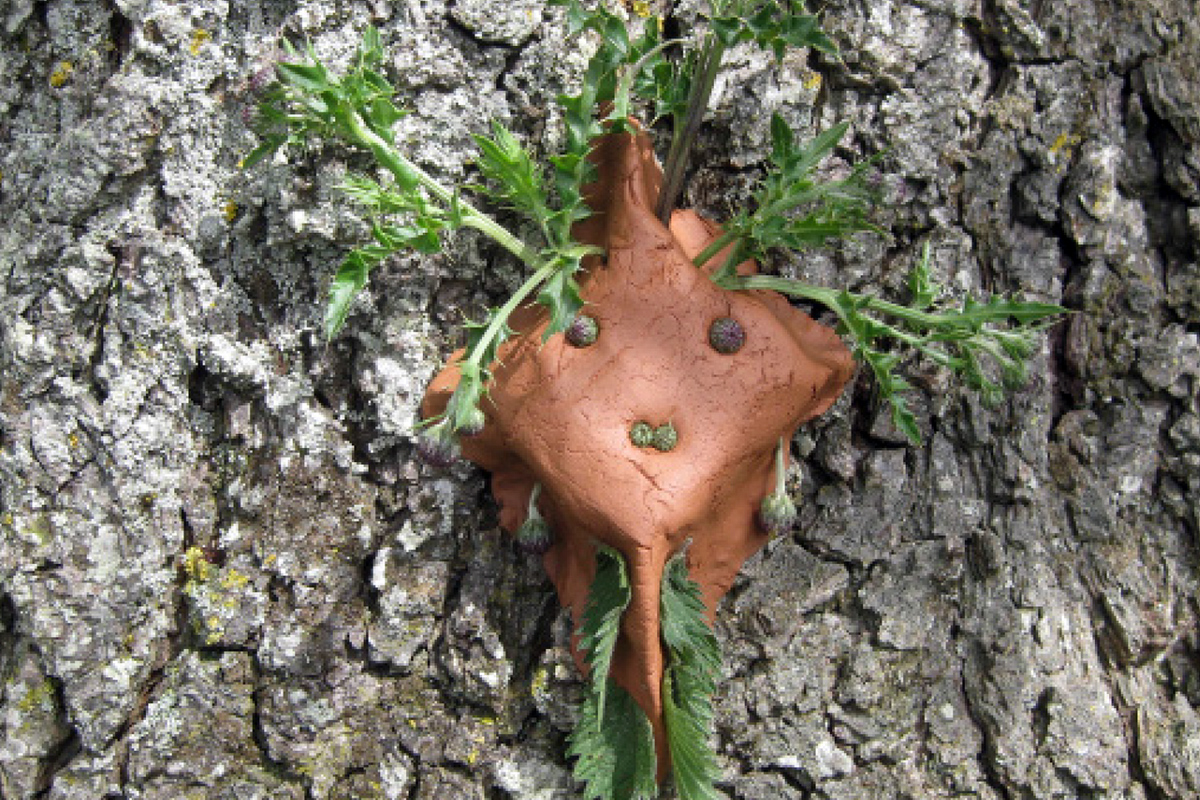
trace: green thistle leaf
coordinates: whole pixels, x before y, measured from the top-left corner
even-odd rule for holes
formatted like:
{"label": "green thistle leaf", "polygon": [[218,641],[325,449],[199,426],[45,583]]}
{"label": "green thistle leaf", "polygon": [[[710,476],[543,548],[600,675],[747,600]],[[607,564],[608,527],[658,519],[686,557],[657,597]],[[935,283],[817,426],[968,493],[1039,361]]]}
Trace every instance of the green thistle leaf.
{"label": "green thistle leaf", "polygon": [[583,306],[584,302],[579,292],[579,287],[573,276],[578,264],[574,269],[565,265],[556,271],[544,284],[537,298],[538,302],[550,309],[550,320],[543,337],[543,341],[564,330],[569,326]]}
{"label": "green thistle leaf", "polygon": [[346,256],[334,277],[329,290],[329,296],[324,321],[324,331],[327,339],[332,339],[343,327],[353,301],[366,285],[370,270],[390,254],[391,250],[378,246],[366,246],[352,251]]}

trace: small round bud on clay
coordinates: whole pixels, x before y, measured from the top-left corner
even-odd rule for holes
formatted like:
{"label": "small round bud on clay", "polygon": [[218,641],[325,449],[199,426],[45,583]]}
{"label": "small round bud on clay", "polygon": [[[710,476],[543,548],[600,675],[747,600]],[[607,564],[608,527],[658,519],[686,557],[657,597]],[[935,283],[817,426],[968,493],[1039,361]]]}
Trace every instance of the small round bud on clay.
{"label": "small round bud on clay", "polygon": [[587,347],[596,341],[599,331],[599,325],[593,317],[586,315],[578,314],[567,328],[564,335],[567,341],[572,345],[579,348]]}
{"label": "small round bud on clay", "polygon": [[710,345],[721,354],[733,354],[740,350],[744,344],[746,336],[744,328],[737,320],[729,317],[719,317],[711,323],[709,333]]}
{"label": "small round bud on clay", "polygon": [[454,463],[458,456],[457,443],[449,430],[448,423],[444,420],[427,428],[418,435],[416,446],[416,452],[420,459],[431,466],[442,468],[448,467]]}
{"label": "small round bud on clay", "polygon": [[758,525],[773,538],[784,534],[791,530],[795,524],[798,516],[796,507],[788,495],[784,494],[772,493],[762,501],[757,517]]}
{"label": "small round bud on clay", "polygon": [[476,406],[468,410],[465,415],[465,419],[458,425],[457,431],[461,436],[473,437],[479,435],[483,430],[485,426],[486,420],[484,412]]}
{"label": "small round bud on clay", "polygon": [[654,439],[654,430],[650,425],[643,421],[639,421],[632,426],[629,434],[631,442],[636,446],[642,448],[652,446]]}
{"label": "small round bud on clay", "polygon": [[670,422],[655,429],[653,435],[653,440],[652,444],[654,448],[662,452],[668,452],[674,449],[678,441],[678,435],[676,430]]}

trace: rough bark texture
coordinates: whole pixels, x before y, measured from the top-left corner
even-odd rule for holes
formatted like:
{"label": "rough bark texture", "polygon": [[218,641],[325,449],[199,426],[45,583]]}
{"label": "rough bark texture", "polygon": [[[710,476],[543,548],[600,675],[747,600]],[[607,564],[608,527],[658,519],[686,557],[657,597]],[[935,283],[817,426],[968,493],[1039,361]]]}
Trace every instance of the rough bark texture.
{"label": "rough bark texture", "polygon": [[[0,1],[0,798],[569,798],[577,795],[562,755],[579,681],[567,649],[569,626],[542,571],[502,538],[482,474],[467,466],[437,475],[412,460],[412,414],[430,375],[453,346],[459,320],[501,297],[520,276],[490,244],[463,234],[444,258],[398,258],[377,270],[344,335],[326,346],[318,330],[328,275],[364,230],[334,188],[346,170],[371,166],[336,146],[243,173],[245,84],[283,34],[308,38],[333,63],[346,60],[369,21],[381,26],[393,76],[415,112],[398,126],[415,158],[448,182],[468,178],[469,136],[500,116],[545,153],[558,149],[553,96],[578,78],[584,57],[540,3],[503,0],[233,3],[215,0]],[[1017,291],[1079,310],[1047,343],[1027,391],[989,411],[936,371],[925,371],[917,404],[927,444],[907,448],[862,378],[832,412],[799,434],[793,487],[803,501],[801,529],[752,559],[725,600],[718,631],[728,658],[717,706],[717,740],[728,798],[1192,798],[1200,794],[1200,647],[1196,626],[1200,473],[1200,30],[1191,0],[833,2],[824,13],[844,60],[791,53],[779,69],[751,50],[732,51],[685,203],[719,218],[740,204],[765,152],[772,110],[809,133],[849,117],[858,154],[891,148],[883,170],[891,241],[871,237],[775,265],[786,273],[900,296],[903,275],[927,239],[937,275],[955,291]]]}

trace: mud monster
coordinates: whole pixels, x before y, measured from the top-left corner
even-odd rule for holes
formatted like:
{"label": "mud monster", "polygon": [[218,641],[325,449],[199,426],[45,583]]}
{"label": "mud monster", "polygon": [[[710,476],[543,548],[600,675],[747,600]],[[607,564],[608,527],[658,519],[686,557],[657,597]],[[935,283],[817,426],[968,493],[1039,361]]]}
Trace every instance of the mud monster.
{"label": "mud monster", "polygon": [[[853,371],[854,357],[869,369],[898,429],[919,444],[918,423],[901,395],[912,387],[896,373],[904,359],[897,345],[955,373],[989,401],[1024,382],[1028,359],[1040,346],[1039,332],[1063,309],[1045,304],[965,297],[955,309],[930,277],[928,251],[909,277],[909,304],[757,273],[753,258],[870,229],[866,162],[836,180],[815,173],[849,129],[843,122],[802,143],[779,116],[772,117],[770,168],[748,207],[718,226],[692,212],[674,210],[685,163],[725,49],[750,40],[779,54],[788,46],[836,51],[801,5],[772,0],[712,0],[704,44],[669,62],[660,24],[650,18],[632,40],[625,20],[601,5],[589,10],[577,0],[557,0],[572,33],[589,32],[600,40],[577,94],[559,97],[566,136],[564,151],[542,163],[499,123],[476,139],[483,182],[466,192],[519,212],[536,226],[540,241],[524,241],[471,202],[463,191],[442,185],[398,148],[393,126],[405,113],[393,103],[378,32],[369,28],[350,67],[340,76],[284,43],[292,60],[275,65],[276,82],[258,89],[254,126],[261,142],[245,159],[246,166],[312,141],[332,137],[371,154],[388,177],[348,175],[341,188],[364,208],[373,241],[348,253],[331,282],[324,331],[337,336],[373,269],[400,251],[437,252],[447,231],[469,227],[489,237],[527,267],[530,274],[503,305],[467,326],[467,347],[453,354],[424,397],[418,452],[434,465],[448,465],[459,451],[490,472],[503,527],[516,534],[520,549],[538,554],[578,627],[571,647],[588,684],[569,751],[588,800],[650,800],[669,771],[683,800],[711,800],[720,771],[709,741],[719,650],[710,622],[746,558],[792,525],[796,512],[782,484],[787,444],[798,426],[829,409]],[[664,177],[645,132],[629,119],[636,92],[675,128]],[[792,307],[784,295],[820,304],[839,317],[837,334]]]}
{"label": "mud monster", "polygon": [[[617,133],[602,138],[594,152],[600,178],[587,192],[593,215],[577,229],[578,240],[604,248],[606,260],[594,259],[580,283],[586,312],[600,328],[594,343],[576,348],[563,337],[541,338],[549,319],[541,306],[527,305],[510,319],[517,334],[502,346],[489,393],[482,405],[488,419],[480,435],[461,439],[462,454],[490,472],[503,527],[515,533],[524,521],[533,486],[542,485],[538,506],[556,535],[543,561],[562,602],[580,620],[595,570],[597,542],[619,551],[631,572],[632,599],[623,617],[611,674],[645,711],[653,725],[661,775],[667,762],[662,693],[664,656],[660,626],[660,588],[666,562],[687,544],[687,572],[699,585],[711,619],[745,559],[767,543],[768,536],[756,522],[757,509],[774,484],[775,451],[781,438],[788,442],[798,426],[828,409],[854,370],[851,354],[839,337],[772,292],[734,292],[720,288],[691,261],[719,232],[693,211],[675,211],[668,230],[653,214],[662,175],[645,134]],[[461,349],[431,384],[422,411],[429,418],[441,413],[458,383]],[[669,452],[634,444],[629,430],[640,422],[674,425],[679,440]],[[728,355],[714,348],[709,333],[713,321],[735,319],[746,333],[744,345]],[[755,267],[747,261],[738,270],[749,274]]]}

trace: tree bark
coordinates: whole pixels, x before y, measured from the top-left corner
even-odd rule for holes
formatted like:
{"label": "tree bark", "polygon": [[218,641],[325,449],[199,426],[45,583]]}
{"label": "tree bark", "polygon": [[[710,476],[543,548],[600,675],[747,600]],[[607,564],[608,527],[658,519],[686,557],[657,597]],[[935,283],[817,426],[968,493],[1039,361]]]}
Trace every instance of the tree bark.
{"label": "tree bark", "polygon": [[[368,23],[378,25],[389,56],[384,69],[414,113],[397,124],[397,141],[444,183],[470,182],[471,137],[498,116],[542,153],[558,150],[556,96],[580,78],[585,61],[554,10],[529,0],[416,0],[356,3],[123,0],[0,2],[0,648],[0,798],[577,798],[564,751],[581,685],[568,651],[570,628],[541,569],[501,534],[483,474],[467,464],[439,474],[413,459],[413,414],[430,376],[457,341],[462,316],[478,317],[520,281],[518,264],[473,234],[456,235],[445,256],[396,258],[379,267],[336,341],[319,335],[327,282],[343,255],[367,233],[336,187],[347,170],[371,170],[363,156],[328,145],[243,172],[252,77],[286,36],[343,65]],[[768,265],[810,280],[903,298],[903,277],[928,240],[935,274],[952,294],[1010,293],[1064,304],[1077,313],[1050,331],[1028,386],[994,410],[928,365],[912,364],[923,447],[907,446],[862,374],[833,410],[797,436],[791,485],[801,504],[801,527],[748,562],[718,616],[726,664],[716,704],[716,740],[727,798],[1179,798],[1200,796],[1200,641],[1197,600],[1200,468],[1200,25],[1189,0],[947,0],[830,2],[822,14],[842,59],[792,52],[779,65],[751,49],[729,52],[683,202],[722,219],[743,204],[769,148],[768,119],[776,111],[807,135],[851,119],[843,159],[889,150],[880,168],[885,237],[864,237]],[[672,11],[690,27],[696,4],[680,1]]]}

